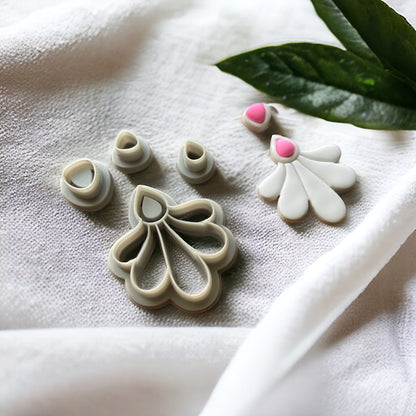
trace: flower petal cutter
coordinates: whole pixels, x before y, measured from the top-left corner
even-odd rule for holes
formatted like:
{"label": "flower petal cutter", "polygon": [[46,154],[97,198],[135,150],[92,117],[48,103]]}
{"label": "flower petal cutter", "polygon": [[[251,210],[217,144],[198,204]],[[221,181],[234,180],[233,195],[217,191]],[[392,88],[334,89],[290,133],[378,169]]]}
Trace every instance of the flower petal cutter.
{"label": "flower petal cutter", "polygon": [[300,220],[308,213],[309,203],[316,214],[322,221],[329,223],[338,223],[346,216],[346,208],[342,198],[335,192],[348,191],[356,181],[356,174],[353,169],[348,166],[338,163],[342,152],[337,145],[327,145],[311,151],[301,151],[296,143],[285,137],[273,134],[270,145],[270,156],[277,166],[273,172],[260,183],[257,189],[259,196],[263,199],[270,201],[278,200],[277,207],[279,213],[283,219],[289,222]]}
{"label": "flower petal cutter", "polygon": [[[139,185],[132,195],[129,208],[129,220],[133,229],[114,243],[110,251],[108,261],[111,272],[119,278],[124,280],[127,293],[133,302],[145,308],[160,308],[170,303],[187,312],[202,312],[214,306],[221,294],[221,284],[220,273],[232,265],[237,253],[237,245],[231,232],[224,224],[223,209],[215,202],[208,199],[197,199],[178,205],[169,195],[150,187]],[[173,262],[168,242],[172,243],[184,253],[204,278],[204,287],[196,293],[190,293],[181,286],[181,264],[177,265]],[[150,288],[141,282],[153,253],[156,248],[157,244],[162,254],[163,271],[158,277],[158,281]],[[201,249],[199,245],[190,243],[188,236],[195,239],[213,238],[220,243],[220,247],[208,252]],[[192,274],[185,278],[193,279]]]}

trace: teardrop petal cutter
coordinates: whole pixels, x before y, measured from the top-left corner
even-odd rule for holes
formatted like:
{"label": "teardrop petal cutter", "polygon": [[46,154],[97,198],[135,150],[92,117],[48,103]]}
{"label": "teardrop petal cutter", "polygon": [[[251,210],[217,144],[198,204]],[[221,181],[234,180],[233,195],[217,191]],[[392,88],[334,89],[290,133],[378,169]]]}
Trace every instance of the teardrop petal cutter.
{"label": "teardrop petal cutter", "polygon": [[[117,277],[124,280],[127,293],[132,301],[145,308],[160,308],[170,303],[187,312],[203,312],[213,307],[220,297],[222,284],[220,276],[221,272],[230,267],[236,258],[237,246],[232,233],[224,224],[223,211],[219,204],[209,199],[197,199],[178,205],[169,195],[150,187],[139,185],[134,191],[130,201],[129,212],[129,220],[133,229],[114,243],[109,254],[108,262],[111,272]],[[180,267],[175,267],[169,249],[168,239],[176,245],[194,264],[204,278],[205,286],[197,293],[189,293],[181,287],[178,277],[181,272]],[[150,288],[144,287],[141,281],[157,244],[159,245],[165,269],[154,286]],[[186,235],[199,238],[214,238],[221,245],[216,250],[207,252],[195,247],[182,237]]]}
{"label": "teardrop petal cutter", "polygon": [[112,158],[113,162],[118,169],[127,174],[137,173],[147,168],[153,160],[153,154],[149,145],[142,137],[138,136],[127,130],[121,130],[117,136],[115,146],[113,150]]}
{"label": "teardrop petal cutter", "polygon": [[113,180],[110,172],[105,165],[93,160],[85,158],[74,161],[65,167],[62,173],[60,183],[61,193],[66,200],[78,209],[86,211],[97,211],[105,207],[111,200],[113,194],[114,188]]}
{"label": "teardrop petal cutter", "polygon": [[191,140],[187,140],[179,151],[177,163],[177,168],[184,180],[191,184],[201,184],[209,180],[213,175],[216,168],[215,161],[211,153],[201,144]]}
{"label": "teardrop petal cutter", "polygon": [[346,208],[344,202],[337,193],[347,191],[356,183],[356,172],[348,166],[338,163],[342,152],[337,145],[327,145],[312,151],[301,152],[297,144],[285,137],[273,134],[270,145],[270,156],[277,165],[274,171],[259,184],[257,191],[261,198],[268,201],[278,200],[277,206],[278,212],[283,219],[289,222],[301,220],[307,213],[310,205],[320,220],[331,224],[341,222],[346,214]]}

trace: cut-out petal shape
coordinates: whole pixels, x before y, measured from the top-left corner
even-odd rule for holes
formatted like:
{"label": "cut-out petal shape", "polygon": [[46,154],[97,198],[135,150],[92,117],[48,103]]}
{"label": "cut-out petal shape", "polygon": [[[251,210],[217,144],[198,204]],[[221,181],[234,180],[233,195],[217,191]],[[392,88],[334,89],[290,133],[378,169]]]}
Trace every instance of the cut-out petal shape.
{"label": "cut-out petal shape", "polygon": [[285,164],[279,164],[274,171],[260,183],[257,190],[260,197],[266,200],[272,201],[277,199],[280,194],[282,188],[285,180],[286,175]]}
{"label": "cut-out petal shape", "polygon": [[300,178],[305,189],[312,207],[319,218],[329,223],[336,223],[340,221],[345,217],[346,211],[345,205],[340,196],[318,177],[296,160],[293,164]]}
{"label": "cut-out petal shape", "polygon": [[298,161],[302,163],[303,165],[320,178],[325,182],[331,187],[339,191],[343,190],[347,190],[351,188],[356,181],[356,175],[354,170],[348,166],[342,164],[317,161],[311,160],[301,156],[299,156]]}
{"label": "cut-out petal shape", "polygon": [[288,164],[286,167],[286,179],[284,183],[278,203],[278,209],[280,214],[289,221],[296,221],[304,217],[308,210],[308,197],[297,173],[292,165]]}
{"label": "cut-out petal shape", "polygon": [[326,145],[310,151],[301,151],[301,155],[307,158],[312,159],[317,161],[328,162],[338,162],[341,156],[341,149],[336,145],[330,144],[332,145]]}

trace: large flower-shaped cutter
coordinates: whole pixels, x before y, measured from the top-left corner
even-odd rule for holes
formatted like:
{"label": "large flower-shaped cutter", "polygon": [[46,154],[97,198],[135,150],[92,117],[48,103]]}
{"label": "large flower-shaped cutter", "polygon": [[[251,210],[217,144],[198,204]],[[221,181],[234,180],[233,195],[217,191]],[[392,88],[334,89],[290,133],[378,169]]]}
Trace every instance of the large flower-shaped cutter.
{"label": "large flower-shaped cutter", "polygon": [[277,206],[280,216],[288,222],[301,220],[307,214],[309,207],[309,202],[316,215],[323,221],[329,223],[338,223],[346,216],[346,208],[344,202],[337,193],[349,190],[356,181],[356,175],[353,169],[343,164],[338,163],[342,152],[337,145],[327,145],[311,151],[300,151],[298,145],[287,138],[279,135],[273,135],[270,144],[270,156],[277,166],[273,172],[260,183],[257,189],[259,196],[263,199],[270,201],[278,200]]}
{"label": "large flower-shaped cutter", "polygon": [[[133,229],[117,241],[112,247],[109,254],[109,268],[114,275],[125,281],[125,288],[132,301],[145,308],[159,308],[171,303],[179,308],[188,312],[202,312],[214,306],[221,294],[221,284],[220,273],[231,265],[236,258],[237,246],[231,231],[224,224],[223,210],[218,203],[208,199],[197,199],[179,205],[168,195],[148,186],[138,185],[133,194],[129,208],[129,220]],[[204,279],[205,286],[197,293],[189,293],[181,287],[182,278],[178,279],[181,273],[181,267],[173,262],[167,239],[172,242],[190,259]],[[159,244],[164,270],[154,287],[149,288],[141,283],[150,259],[157,245]],[[214,251],[203,251],[190,244],[188,236],[194,239],[214,238],[221,246]],[[190,274],[186,279],[194,279]]]}

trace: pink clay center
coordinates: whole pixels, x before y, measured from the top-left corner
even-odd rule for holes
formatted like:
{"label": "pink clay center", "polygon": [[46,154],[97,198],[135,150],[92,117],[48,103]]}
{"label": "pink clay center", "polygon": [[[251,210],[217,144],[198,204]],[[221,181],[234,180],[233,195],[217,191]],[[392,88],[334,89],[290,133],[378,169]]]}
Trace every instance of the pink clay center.
{"label": "pink clay center", "polygon": [[255,103],[248,107],[246,111],[246,115],[248,119],[255,122],[260,124],[264,122],[266,114],[266,110],[264,104],[260,103]]}
{"label": "pink clay center", "polygon": [[276,152],[277,152],[279,156],[287,158],[292,156],[295,152],[295,147],[293,143],[288,140],[284,139],[277,139],[275,144]]}

